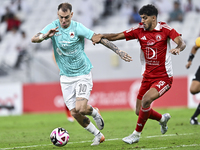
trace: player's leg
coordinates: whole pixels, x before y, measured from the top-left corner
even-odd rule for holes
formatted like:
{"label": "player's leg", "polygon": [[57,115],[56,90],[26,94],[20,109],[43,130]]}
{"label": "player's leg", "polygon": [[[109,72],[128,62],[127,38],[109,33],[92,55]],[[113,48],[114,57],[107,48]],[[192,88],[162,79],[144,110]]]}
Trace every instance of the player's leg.
{"label": "player's leg", "polygon": [[[136,110],[136,115],[138,115],[138,120],[140,120],[139,118],[141,114],[140,112],[142,105],[142,98],[145,93],[149,90],[150,86],[150,82],[146,81],[147,80],[143,78],[139,92],[138,97],[137,95]],[[131,144],[136,143],[139,141],[141,133],[141,131],[137,130],[139,131],[134,130],[132,134],[122,139],[125,143]],[[136,128],[139,124],[139,126],[143,125],[137,122]]]}
{"label": "player's leg", "polygon": [[190,89],[191,94],[195,95],[196,94],[200,92],[200,81],[196,80],[193,80],[191,84]]}
{"label": "player's leg", "polygon": [[[103,129],[104,125],[104,123],[103,119],[99,113],[98,114],[98,110],[93,108],[92,106],[88,105],[88,101],[93,84],[92,81],[92,76],[90,72],[88,75],[85,75],[81,76],[77,83],[76,88],[76,111],[83,115],[91,115],[95,121],[99,129]],[[104,141],[105,139],[103,134],[99,132],[97,135],[95,134],[94,133],[95,137],[92,144],[90,145],[98,145]],[[89,132],[90,130],[90,128],[96,128],[92,123],[91,121],[90,123],[86,128]]]}
{"label": "player's leg", "polygon": [[[171,87],[173,79],[172,77],[170,78],[162,78],[161,80],[157,80],[152,84],[151,89],[153,89],[153,87],[156,91],[157,89],[158,97],[160,97],[166,93]],[[168,129],[167,124],[167,123],[171,117],[169,113],[166,113],[162,115],[157,112],[156,111],[152,109],[151,112],[151,114],[149,118],[159,121],[159,123],[161,126],[161,133],[164,134],[166,133]]]}
{"label": "player's leg", "polygon": [[[195,77],[192,82],[190,88],[191,95],[192,93],[193,95],[199,93],[200,91],[200,67],[199,67],[195,75]],[[200,113],[200,104],[199,104],[193,115],[190,120],[190,123],[193,125],[198,125],[200,124],[197,119],[197,117]]]}
{"label": "player's leg", "polygon": [[[161,115],[150,107],[152,102],[158,98],[166,92],[171,86],[167,84],[169,83],[167,82],[162,81],[164,82],[158,81],[153,83],[155,84],[151,84],[151,82],[147,81],[144,80],[146,79],[143,79],[139,92],[137,99],[136,108],[136,114],[139,115],[136,127],[133,133],[127,137],[123,138],[123,141],[129,144],[136,143],[139,141],[140,136],[145,124],[148,119],[149,118],[154,119],[160,121],[161,127],[161,131],[163,134],[166,133],[167,129],[167,125],[166,125],[171,116],[168,114]],[[139,100],[142,99],[142,101]],[[149,88],[150,86],[150,90]]]}
{"label": "player's leg", "polygon": [[[93,86],[92,77],[91,73],[87,74],[89,75],[84,75],[78,82],[76,88],[76,98],[77,96],[76,105],[76,109],[80,110],[78,111],[85,115],[89,115],[92,116],[97,125],[97,126],[101,131],[104,127],[104,121],[98,109],[99,108],[94,108],[90,105],[87,105],[90,94],[91,91]],[[87,99],[87,101],[81,101],[82,97],[83,98]]]}
{"label": "player's leg", "polygon": [[[104,135],[101,133],[85,115],[90,115],[94,112],[92,111],[97,111],[95,110],[89,105],[87,105],[88,100],[85,98],[78,97],[76,100],[76,112],[78,112],[78,116],[76,113],[74,116],[81,126],[82,126],[88,131],[94,135],[95,137],[92,144],[90,145],[98,145],[104,141],[105,139]],[[97,113],[99,112],[95,112]]]}
{"label": "player's leg", "polygon": [[159,95],[158,91],[154,88],[150,88],[144,95],[141,102],[141,106],[139,112],[139,114],[136,127],[134,132],[140,135],[146,123],[146,122],[150,116],[152,111],[154,110],[151,107],[151,103],[156,99],[160,96]]}
{"label": "player's leg", "polygon": [[68,121],[73,122],[74,122],[74,120],[73,116],[72,116],[70,111],[66,105],[65,106],[66,115],[68,120]]}
{"label": "player's leg", "polygon": [[[105,138],[104,138],[103,134],[99,132],[99,131],[85,115],[83,115],[76,110],[76,91],[77,79],[71,78],[73,79],[63,76],[62,75],[60,80],[61,82],[61,87],[64,99],[66,105],[69,109],[70,110],[72,115],[77,121],[80,125],[95,136],[95,143],[93,143],[93,145],[97,145],[102,142],[103,142]],[[83,105],[87,107],[87,102],[88,100],[84,98],[82,103],[84,103],[80,105]],[[79,108],[80,112],[88,113],[87,111],[85,112]],[[82,108],[86,108],[84,107],[82,106]]]}
{"label": "player's leg", "polygon": [[[191,84],[190,89],[191,94],[195,95],[196,94],[200,92],[200,82],[196,79],[194,79]],[[190,120],[190,124],[193,125],[200,125],[200,123],[198,121],[197,117],[200,113],[200,102],[196,109]]]}

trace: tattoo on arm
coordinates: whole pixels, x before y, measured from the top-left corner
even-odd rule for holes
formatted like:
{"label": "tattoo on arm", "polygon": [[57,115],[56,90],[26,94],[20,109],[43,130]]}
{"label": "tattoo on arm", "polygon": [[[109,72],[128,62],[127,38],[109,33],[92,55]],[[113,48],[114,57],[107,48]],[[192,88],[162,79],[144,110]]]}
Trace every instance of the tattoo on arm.
{"label": "tattoo on arm", "polygon": [[100,42],[102,42],[100,43],[112,50],[121,57],[123,57],[125,54],[125,52],[120,50],[119,49],[118,47],[108,40],[103,38],[102,38]]}
{"label": "tattoo on arm", "polygon": [[36,37],[40,37],[38,36],[42,33],[37,33],[35,36]]}

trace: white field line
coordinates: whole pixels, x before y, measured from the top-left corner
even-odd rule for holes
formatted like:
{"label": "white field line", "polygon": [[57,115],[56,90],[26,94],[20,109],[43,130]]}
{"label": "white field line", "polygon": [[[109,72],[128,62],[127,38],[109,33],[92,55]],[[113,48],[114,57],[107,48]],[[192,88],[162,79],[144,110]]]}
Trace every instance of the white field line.
{"label": "white field line", "polygon": [[[24,146],[9,148],[0,148],[0,150],[8,150],[17,149],[30,148],[44,146],[48,146],[53,144],[41,144],[43,145],[38,145]],[[143,138],[149,138],[164,137],[173,136],[177,136],[177,134],[170,134],[166,135],[162,135],[148,136],[147,136]],[[188,147],[199,146],[200,148],[200,144],[193,144],[189,145],[185,145],[173,146],[169,146],[172,148],[184,147]],[[170,147],[160,147],[158,148],[144,148],[139,150],[152,150],[165,149]],[[69,142],[68,144],[83,143],[92,142],[92,140],[88,140],[90,141],[85,141],[73,142]],[[112,139],[107,139],[104,141],[115,141],[123,139],[121,138],[116,138]],[[195,133],[189,133],[187,134],[178,134],[179,136],[186,135],[191,135]]]}
{"label": "white field line", "polygon": [[200,144],[193,144],[189,145],[184,145],[174,146],[166,147],[152,148],[143,148],[139,150],[157,150],[171,148],[169,149],[175,148],[179,148],[188,147],[192,147],[196,146],[200,147]]}

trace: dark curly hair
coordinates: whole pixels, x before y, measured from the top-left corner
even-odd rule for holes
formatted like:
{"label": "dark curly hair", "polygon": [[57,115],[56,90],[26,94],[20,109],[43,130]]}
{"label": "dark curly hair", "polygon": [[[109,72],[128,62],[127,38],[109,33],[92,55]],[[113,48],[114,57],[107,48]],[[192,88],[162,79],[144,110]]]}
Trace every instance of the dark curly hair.
{"label": "dark curly hair", "polygon": [[145,15],[150,16],[155,15],[157,18],[158,12],[157,8],[153,5],[151,4],[147,4],[149,5],[145,5],[139,10],[139,14],[141,15]]}

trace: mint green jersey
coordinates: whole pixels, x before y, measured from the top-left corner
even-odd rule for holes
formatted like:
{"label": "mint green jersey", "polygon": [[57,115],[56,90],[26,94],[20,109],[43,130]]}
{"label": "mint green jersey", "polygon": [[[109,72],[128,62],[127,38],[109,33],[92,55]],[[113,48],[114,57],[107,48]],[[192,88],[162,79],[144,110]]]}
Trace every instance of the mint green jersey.
{"label": "mint green jersey", "polygon": [[65,29],[61,27],[59,20],[57,19],[50,24],[45,27],[40,33],[44,33],[43,34],[47,33],[50,29],[58,27],[58,32],[52,37],[51,38],[53,46],[55,58],[58,66],[60,70],[60,75],[63,75],[71,77],[72,76],[78,76],[88,74],[93,66],[92,65],[90,61],[86,55],[84,51],[84,39],[86,38],[90,40],[93,36],[94,32],[82,25],[82,24],[72,20],[71,19],[71,23],[69,27]]}

